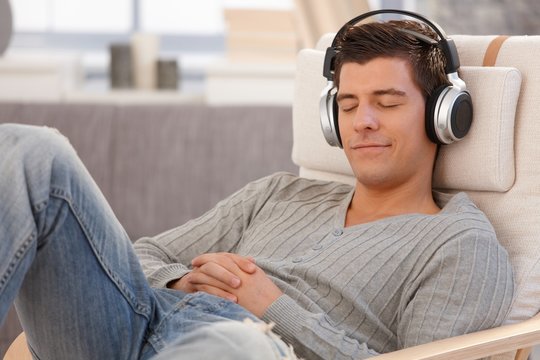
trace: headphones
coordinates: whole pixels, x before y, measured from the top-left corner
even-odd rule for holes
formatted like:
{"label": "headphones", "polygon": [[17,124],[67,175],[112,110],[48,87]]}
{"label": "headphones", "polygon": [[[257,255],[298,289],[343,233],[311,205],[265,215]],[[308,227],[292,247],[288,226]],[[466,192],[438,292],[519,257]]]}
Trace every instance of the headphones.
{"label": "headphones", "polygon": [[449,144],[462,139],[468,132],[471,126],[473,118],[473,107],[471,97],[463,80],[459,78],[457,71],[460,65],[457,49],[453,40],[448,38],[440,26],[420,15],[409,11],[389,9],[383,9],[365,13],[352,19],[344,25],[335,36],[331,46],[326,51],[323,69],[323,75],[328,81],[327,86],[323,89],[320,99],[320,119],[322,131],[327,142],[332,146],[343,147],[340,135],[338,121],[338,107],[336,99],[337,90],[334,86],[333,76],[335,68],[335,57],[339,51],[336,47],[337,40],[346,29],[363,20],[378,14],[389,13],[404,15],[420,20],[434,30],[440,39],[436,40],[414,31],[407,29],[399,29],[425,43],[438,46],[442,51],[447,61],[445,72],[451,85],[444,85],[436,89],[426,102],[425,125],[427,135],[430,140],[437,144]]}

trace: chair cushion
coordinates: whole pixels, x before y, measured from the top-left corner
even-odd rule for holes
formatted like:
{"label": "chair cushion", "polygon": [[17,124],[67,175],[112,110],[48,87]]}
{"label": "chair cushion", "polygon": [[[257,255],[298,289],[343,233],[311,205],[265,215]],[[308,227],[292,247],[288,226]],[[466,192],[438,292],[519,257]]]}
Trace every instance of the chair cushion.
{"label": "chair cushion", "polygon": [[[326,142],[321,130],[319,118],[319,96],[327,81],[322,75],[324,52],[310,49],[305,49],[299,52],[297,63],[297,69],[295,81],[295,92],[293,108],[293,147],[292,154],[293,162],[300,166],[300,176],[306,176],[305,170],[321,170],[330,174],[330,179],[336,179],[331,175],[336,173],[348,176],[352,176],[352,171],[342,150],[337,148],[331,148]],[[341,179],[342,181],[351,182],[349,181]]]}
{"label": "chair cushion", "polygon": [[[502,67],[485,67],[471,66],[460,68],[460,75],[465,81],[473,99],[474,109],[474,118],[470,133],[463,141],[447,146],[442,146],[436,166],[434,181],[434,188],[505,192],[512,186],[515,178],[514,147],[514,122],[521,81],[521,74],[516,68]],[[353,183],[352,171],[342,150],[328,147],[320,129],[318,105],[320,94],[326,82],[322,74],[322,65],[325,52],[309,49],[299,52],[293,112],[293,126],[294,136],[293,161],[301,167],[301,176],[324,178]]]}
{"label": "chair cushion", "polygon": [[434,173],[434,188],[451,189],[504,192],[510,189],[515,180],[514,130],[516,107],[520,91],[521,75],[517,69],[506,67],[487,67],[468,66],[460,68],[460,76],[466,83],[472,97],[474,109],[473,122],[470,132],[462,141],[446,146],[441,146]]}

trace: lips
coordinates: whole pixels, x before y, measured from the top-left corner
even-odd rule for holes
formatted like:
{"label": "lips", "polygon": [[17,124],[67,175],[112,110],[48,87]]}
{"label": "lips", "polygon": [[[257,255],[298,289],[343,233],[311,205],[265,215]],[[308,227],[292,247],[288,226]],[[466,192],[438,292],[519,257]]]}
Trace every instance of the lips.
{"label": "lips", "polygon": [[351,148],[354,149],[360,149],[379,148],[384,148],[392,146],[390,144],[372,143],[358,143],[360,144],[355,144],[351,145]]}

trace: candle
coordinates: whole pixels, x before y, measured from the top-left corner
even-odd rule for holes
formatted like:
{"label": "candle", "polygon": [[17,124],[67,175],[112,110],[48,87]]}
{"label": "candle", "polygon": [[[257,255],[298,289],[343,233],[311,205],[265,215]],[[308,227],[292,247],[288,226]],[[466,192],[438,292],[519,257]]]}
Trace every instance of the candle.
{"label": "candle", "polygon": [[159,39],[156,35],[139,33],[132,36],[132,46],[134,78],[135,87],[139,89],[156,89],[156,65],[159,49]]}

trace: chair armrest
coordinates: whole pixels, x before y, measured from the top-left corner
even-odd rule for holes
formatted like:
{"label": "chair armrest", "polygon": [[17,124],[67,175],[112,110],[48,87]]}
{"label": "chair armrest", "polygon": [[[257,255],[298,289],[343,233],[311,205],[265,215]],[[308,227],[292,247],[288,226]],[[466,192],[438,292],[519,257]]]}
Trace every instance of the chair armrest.
{"label": "chair armrest", "polygon": [[400,350],[393,352],[380,355],[372,358],[378,360],[390,360],[407,359],[426,360],[428,359],[447,360],[461,359],[459,360],[475,359],[531,347],[540,343],[540,313],[532,318],[522,322],[445,339]]}
{"label": "chair armrest", "polygon": [[[471,360],[530,347],[540,343],[540,313],[531,319],[518,323],[441,340],[396,351],[374,357],[373,360],[400,360],[405,359],[428,360]],[[4,356],[4,360],[31,360],[31,355],[27,346],[25,334],[21,333],[13,342]]]}

